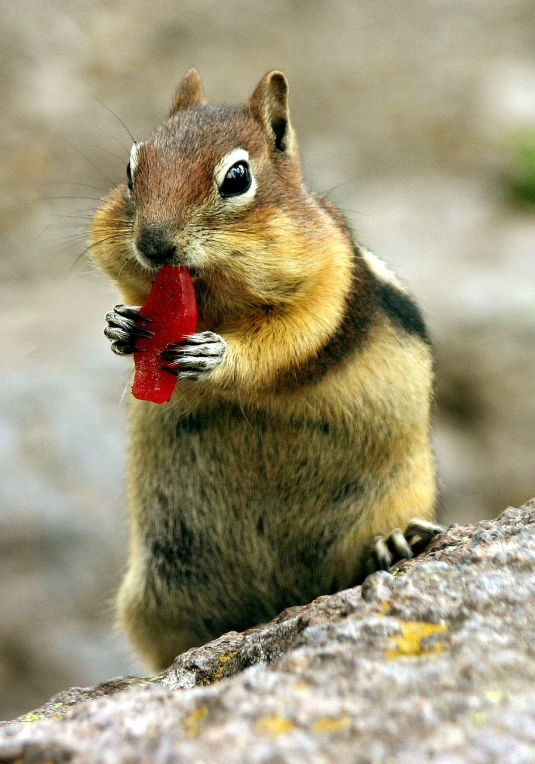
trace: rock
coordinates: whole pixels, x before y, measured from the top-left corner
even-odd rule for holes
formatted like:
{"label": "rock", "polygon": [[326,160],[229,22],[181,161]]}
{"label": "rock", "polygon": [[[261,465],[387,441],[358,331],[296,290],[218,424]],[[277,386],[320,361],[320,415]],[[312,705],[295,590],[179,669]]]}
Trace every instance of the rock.
{"label": "rock", "polygon": [[212,103],[243,103],[264,71],[279,66],[290,76],[291,109],[302,153],[304,176],[311,188],[326,193],[347,213],[359,239],[393,266],[424,308],[437,352],[438,389],[435,428],[444,522],[472,523],[499,513],[508,502],[518,506],[535,493],[533,461],[535,342],[533,243],[535,239],[535,208],[511,206],[502,182],[511,170],[510,144],[535,121],[533,42],[535,35],[533,0],[408,0],[398,3],[311,0],[289,3],[263,3],[151,0],[124,1],[20,0],[0,4],[1,111],[0,230],[0,315],[3,349],[0,370],[0,718],[12,718],[70,684],[95,685],[106,677],[141,672],[124,642],[113,636],[112,600],[120,581],[128,548],[122,480],[127,398],[128,362],[112,355],[103,334],[104,314],[121,299],[108,279],[94,275],[84,253],[92,211],[113,183],[123,182],[132,140],[122,123],[141,141],[164,116],[178,79],[192,64],[200,70]]}
{"label": "rock", "polygon": [[23,764],[42,762],[266,762],[433,762],[443,764],[498,762],[532,762],[535,756],[535,710],[533,684],[535,680],[535,503],[534,499],[520,509],[507,509],[498,519],[473,526],[453,526],[435,540],[424,556],[399,565],[392,574],[381,572],[369,577],[362,586],[319,599],[307,606],[291,608],[265,626],[240,634],[233,632],[178,657],[166,672],[153,678],[120,678],[89,689],[75,688],[55,696],[43,707],[0,728],[0,762]]}

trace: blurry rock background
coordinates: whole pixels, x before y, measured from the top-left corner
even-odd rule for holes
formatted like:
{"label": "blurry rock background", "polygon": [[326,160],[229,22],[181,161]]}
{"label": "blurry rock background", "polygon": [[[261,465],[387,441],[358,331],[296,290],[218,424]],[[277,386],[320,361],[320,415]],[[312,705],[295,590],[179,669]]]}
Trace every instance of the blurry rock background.
{"label": "blurry rock background", "polygon": [[104,313],[117,301],[113,286],[95,272],[85,251],[90,214],[109,187],[124,179],[131,138],[110,109],[141,139],[165,116],[177,79],[193,64],[202,73],[208,97],[216,102],[243,103],[265,70],[281,67],[290,78],[292,113],[309,186],[329,193],[351,219],[360,241],[385,258],[407,282],[424,308],[436,344],[437,374],[436,446],[442,483],[442,521],[474,522],[535,495],[534,442],[535,416],[535,19],[533,0],[405,0],[401,4],[363,0],[225,1],[205,0],[0,0],[0,314],[2,341],[0,391],[0,718],[9,718],[41,703],[56,690],[142,670],[120,636],[114,634],[110,604],[124,564],[126,549],[123,473],[127,363],[113,356],[102,334]]}

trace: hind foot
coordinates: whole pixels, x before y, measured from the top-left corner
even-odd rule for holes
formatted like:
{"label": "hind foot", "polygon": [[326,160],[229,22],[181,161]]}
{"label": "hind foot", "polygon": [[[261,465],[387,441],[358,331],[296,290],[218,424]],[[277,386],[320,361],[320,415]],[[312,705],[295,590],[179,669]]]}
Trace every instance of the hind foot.
{"label": "hind foot", "polygon": [[409,559],[422,553],[434,537],[445,530],[444,526],[416,518],[414,518],[408,525],[404,533],[396,527],[386,538],[382,536],[375,536],[368,553],[367,564],[368,573],[374,572],[378,570],[387,570],[396,563],[405,559]]}

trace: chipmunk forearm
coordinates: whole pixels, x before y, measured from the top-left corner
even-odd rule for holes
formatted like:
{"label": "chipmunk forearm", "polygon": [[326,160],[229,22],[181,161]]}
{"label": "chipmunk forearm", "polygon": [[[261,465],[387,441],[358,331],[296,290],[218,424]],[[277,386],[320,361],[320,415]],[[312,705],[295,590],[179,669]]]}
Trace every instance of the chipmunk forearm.
{"label": "chipmunk forearm", "polygon": [[271,389],[284,377],[317,355],[321,347],[329,341],[328,328],[324,325],[314,326],[312,316],[308,324],[298,315],[285,314],[271,317],[260,322],[234,328],[227,333],[221,333],[227,347],[225,359],[204,382],[206,385],[225,388],[238,386],[242,391],[266,390]]}
{"label": "chipmunk forearm", "polygon": [[254,313],[245,316],[220,332],[228,346],[225,360],[205,382],[217,387],[238,386],[243,390],[264,390],[285,384],[285,380],[295,380],[300,372],[322,355],[343,328],[346,316],[354,301],[366,296],[363,290],[363,284],[368,276],[357,263],[353,249],[338,232],[334,232],[327,246],[320,241],[316,254],[322,267],[309,273],[298,294],[283,304],[265,305]]}

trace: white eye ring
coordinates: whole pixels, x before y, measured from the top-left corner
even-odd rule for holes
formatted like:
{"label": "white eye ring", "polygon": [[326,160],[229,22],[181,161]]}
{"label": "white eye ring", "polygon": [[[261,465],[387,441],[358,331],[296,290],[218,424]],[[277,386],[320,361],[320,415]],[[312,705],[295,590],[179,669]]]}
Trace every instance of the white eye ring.
{"label": "white eye ring", "polygon": [[248,163],[251,180],[250,188],[242,194],[241,194],[224,199],[226,203],[239,204],[247,201],[251,199],[255,196],[257,185],[256,180],[251,168],[248,151],[238,148],[225,155],[216,166],[214,173],[214,179],[218,190],[222,185],[228,172],[232,166],[241,161]]}

